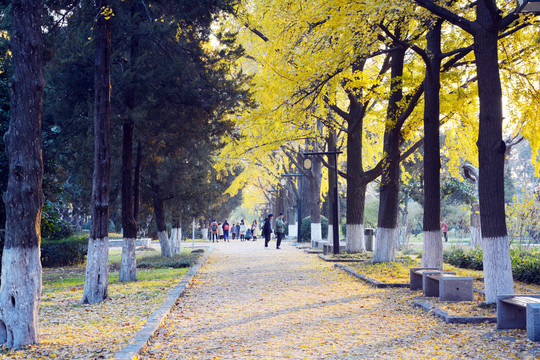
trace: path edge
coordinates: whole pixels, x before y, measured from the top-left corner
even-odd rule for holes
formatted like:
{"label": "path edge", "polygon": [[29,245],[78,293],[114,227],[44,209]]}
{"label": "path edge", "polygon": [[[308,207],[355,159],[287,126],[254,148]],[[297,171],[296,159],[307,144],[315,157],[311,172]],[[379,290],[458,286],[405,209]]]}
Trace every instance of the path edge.
{"label": "path edge", "polygon": [[214,248],[209,246],[202,257],[195,266],[190,269],[177,286],[168,293],[163,303],[155,312],[150,315],[142,329],[139,330],[126,346],[114,355],[112,359],[117,360],[136,360],[142,351],[147,347],[148,343],[160,326],[165,318],[171,311],[177,300],[185,291],[188,285],[194,277],[202,265],[204,265],[209,257]]}

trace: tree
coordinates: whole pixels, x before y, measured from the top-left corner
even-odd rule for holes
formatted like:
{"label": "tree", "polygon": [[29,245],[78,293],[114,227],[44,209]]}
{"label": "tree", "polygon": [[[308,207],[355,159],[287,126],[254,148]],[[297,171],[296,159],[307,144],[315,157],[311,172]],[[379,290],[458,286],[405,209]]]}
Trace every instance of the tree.
{"label": "tree", "polygon": [[0,343],[5,343],[8,348],[17,348],[38,342],[38,311],[42,285],[40,255],[40,219],[44,198],[42,190],[43,169],[41,131],[42,102],[44,85],[43,68],[43,45],[41,25],[42,1],[28,0],[12,1],[13,16],[11,49],[13,62],[13,71],[11,99],[10,127],[5,136],[5,143],[9,166],[8,184],[4,199],[6,210],[6,234],[2,262],[2,271],[0,291]]}
{"label": "tree", "polygon": [[108,259],[109,243],[108,234],[109,210],[110,162],[110,82],[111,60],[111,21],[112,11],[108,4],[107,0],[96,1],[95,43],[96,47],[94,84],[95,88],[94,111],[94,170],[92,192],[92,219],[88,249],[85,284],[82,299],[83,304],[100,302],[108,297],[108,280],[109,272]]}
{"label": "tree", "polygon": [[414,0],[421,6],[472,35],[474,40],[474,55],[475,53],[480,108],[479,115],[478,155],[479,163],[479,190],[480,212],[482,227],[482,236],[486,297],[487,303],[494,303],[498,294],[510,294],[514,292],[508,237],[506,226],[504,202],[504,160],[506,147],[502,137],[502,124],[503,120],[502,105],[502,90],[499,69],[498,49],[499,33],[505,30],[517,20],[518,15],[512,12],[503,18],[495,0],[480,0],[474,4],[476,17],[474,21],[469,20],[441,6],[430,0]]}

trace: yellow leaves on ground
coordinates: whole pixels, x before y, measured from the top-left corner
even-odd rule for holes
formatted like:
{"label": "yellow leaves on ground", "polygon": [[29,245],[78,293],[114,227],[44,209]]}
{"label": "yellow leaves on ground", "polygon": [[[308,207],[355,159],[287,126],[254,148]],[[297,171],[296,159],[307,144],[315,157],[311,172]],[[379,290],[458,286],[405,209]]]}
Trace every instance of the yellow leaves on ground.
{"label": "yellow leaves on ground", "polygon": [[99,304],[80,305],[82,295],[84,267],[78,268],[44,269],[44,282],[39,317],[39,331],[40,343],[21,350],[0,351],[0,359],[100,359],[108,359],[127,344],[136,332],[142,328],[148,318],[162,303],[168,291],[178,284],[187,270],[177,269],[138,270],[139,281],[130,283],[118,283],[118,272],[111,274],[109,288],[109,299]]}
{"label": "yellow leaves on ground", "polygon": [[494,324],[468,325],[447,324],[412,306],[412,301],[418,294],[407,289],[376,289],[365,284],[312,255],[308,255],[286,244],[279,250],[265,250],[261,243],[236,243],[218,244],[208,263],[202,267],[193,285],[180,301],[141,358],[146,359],[413,359],[481,359],[538,358],[539,348],[527,340],[524,331],[495,331]]}

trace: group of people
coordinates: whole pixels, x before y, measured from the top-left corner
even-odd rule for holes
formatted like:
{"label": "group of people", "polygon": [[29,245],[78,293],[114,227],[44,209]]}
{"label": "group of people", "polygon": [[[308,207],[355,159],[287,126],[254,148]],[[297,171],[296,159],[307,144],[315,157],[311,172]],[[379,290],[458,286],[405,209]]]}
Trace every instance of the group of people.
{"label": "group of people", "polygon": [[254,220],[250,227],[246,226],[246,225],[243,219],[235,224],[233,221],[231,226],[226,219],[223,223],[218,222],[214,219],[210,225],[210,233],[212,242],[219,242],[219,240],[223,240],[225,242],[229,242],[231,237],[233,240],[238,239],[241,241],[257,241],[258,231],[258,224],[257,220]]}
{"label": "group of people", "polygon": [[[222,240],[228,243],[231,236],[232,240],[238,239],[241,241],[257,241],[258,231],[258,224],[257,219],[253,221],[250,227],[247,227],[243,219],[235,224],[230,225],[226,219],[223,223],[218,222],[214,219],[210,225],[211,242],[218,242]],[[286,220],[285,222],[283,213],[280,213],[278,217],[275,221],[276,249],[280,249],[281,242],[284,237]],[[273,214],[269,214],[264,220],[262,228],[262,236],[264,236],[265,242],[265,247],[267,249],[273,232],[272,226]]]}

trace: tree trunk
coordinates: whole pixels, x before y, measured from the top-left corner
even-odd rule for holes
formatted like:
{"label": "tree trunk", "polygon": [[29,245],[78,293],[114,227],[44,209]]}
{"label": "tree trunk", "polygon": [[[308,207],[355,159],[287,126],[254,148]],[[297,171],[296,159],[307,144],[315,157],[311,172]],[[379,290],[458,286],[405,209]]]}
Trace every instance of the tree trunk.
{"label": "tree trunk", "polygon": [[393,261],[395,258],[395,242],[397,231],[397,227],[399,200],[399,195],[400,129],[396,126],[399,109],[399,103],[402,99],[402,82],[403,68],[405,52],[405,48],[399,48],[392,52],[390,97],[388,102],[387,121],[384,138],[383,152],[384,154],[380,190],[380,202],[378,216],[378,224],[375,250],[373,256],[373,263],[388,261]]}
{"label": "tree trunk", "polygon": [[136,249],[137,225],[133,215],[133,208],[132,165],[133,137],[134,120],[129,117],[124,119],[123,130],[123,143],[122,166],[122,214],[123,240],[120,271],[119,276],[119,281],[134,281],[137,279],[136,270]]}
{"label": "tree trunk", "polygon": [[492,14],[484,1],[479,1],[477,5],[477,23],[481,26],[474,34],[474,51],[476,59],[480,111],[479,118],[479,134],[477,143],[479,156],[479,191],[480,213],[482,228],[482,239],[484,266],[484,278],[487,303],[495,303],[497,295],[514,293],[508,237],[505,218],[504,197],[504,165],[505,143],[502,138],[502,93],[499,73],[498,52],[498,18],[492,18]]}
{"label": "tree trunk", "polygon": [[42,272],[40,260],[40,239],[41,213],[44,199],[42,188],[43,168],[41,130],[42,102],[44,85],[43,68],[43,44],[41,28],[41,14],[43,9],[41,1],[22,0],[12,2],[13,8],[11,47],[13,63],[13,73],[11,89],[11,114],[9,129],[5,135],[5,149],[9,164],[8,184],[4,197],[6,215],[5,242],[2,259],[2,267],[0,293],[0,343],[4,343],[9,348],[17,348],[38,343],[38,313],[42,283]]}
{"label": "tree trunk", "polygon": [[140,139],[137,146],[135,166],[134,173],[134,184],[133,195],[134,199],[133,204],[133,217],[136,223],[138,220],[140,208],[140,178],[142,159],[142,145]]}
{"label": "tree trunk", "polygon": [[364,175],[362,158],[363,154],[362,142],[363,120],[365,113],[365,109],[363,105],[355,104],[351,104],[351,120],[348,125],[347,141],[347,211],[346,252],[363,252],[366,250],[364,238],[364,215],[366,188],[367,184]]}
{"label": "tree trunk", "polygon": [[470,221],[471,227],[470,231],[471,245],[474,247],[481,247],[482,243],[481,222],[479,210],[479,206],[477,203],[473,203],[471,207],[471,212]]}
{"label": "tree trunk", "polygon": [[[327,239],[329,244],[333,244],[333,228],[335,222],[338,227],[340,222],[334,218],[333,210],[334,202],[334,196],[332,190],[335,186],[335,177],[331,175],[337,165],[334,156],[330,156],[328,159],[329,168],[328,185],[328,202],[329,206],[328,217],[328,235]],[[334,129],[330,129],[327,141],[329,151],[336,149],[337,145],[336,133]],[[339,208],[338,211],[339,214]]]}
{"label": "tree trunk", "polygon": [[322,242],[321,210],[321,199],[320,195],[321,191],[322,169],[322,160],[316,156],[312,158],[312,163],[311,176],[308,177],[309,183],[309,189],[308,196],[310,207],[309,205],[311,221],[311,243],[313,247],[316,242]]}
{"label": "tree trunk", "polygon": [[171,243],[171,253],[174,254],[180,254],[181,252],[181,236],[182,234],[180,224],[177,218],[173,222],[173,227],[172,227],[170,243]]}
{"label": "tree trunk", "polygon": [[109,273],[108,260],[109,241],[108,236],[109,195],[110,183],[110,68],[111,42],[110,21],[102,14],[103,8],[109,8],[106,1],[96,2],[96,10],[98,14],[95,27],[96,45],[95,70],[94,128],[94,167],[92,197],[92,218],[88,250],[85,282],[82,300],[83,304],[100,302],[108,297],[108,277]]}
{"label": "tree trunk", "polygon": [[440,85],[441,48],[441,21],[431,22],[427,35],[427,50],[429,61],[426,65],[426,73],[424,81],[424,194],[424,215],[423,219],[424,247],[421,266],[442,269],[443,261],[443,246],[441,234],[440,207],[440,150],[439,131],[440,103],[439,99]]}
{"label": "tree trunk", "polygon": [[170,244],[168,239],[166,226],[165,222],[164,207],[164,202],[160,197],[158,184],[152,183],[153,202],[154,212],[156,219],[157,231],[161,249],[161,255],[164,257],[171,257],[172,255]]}

